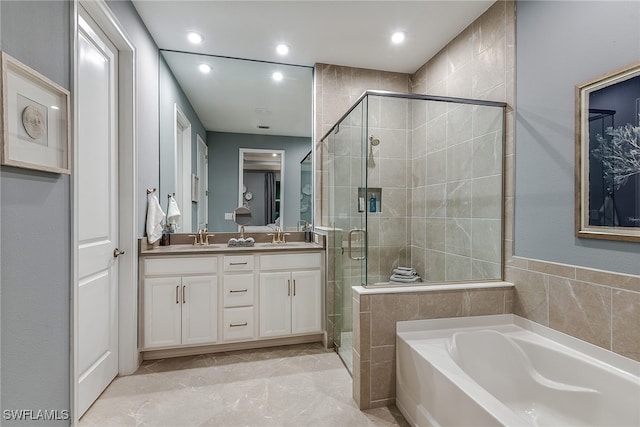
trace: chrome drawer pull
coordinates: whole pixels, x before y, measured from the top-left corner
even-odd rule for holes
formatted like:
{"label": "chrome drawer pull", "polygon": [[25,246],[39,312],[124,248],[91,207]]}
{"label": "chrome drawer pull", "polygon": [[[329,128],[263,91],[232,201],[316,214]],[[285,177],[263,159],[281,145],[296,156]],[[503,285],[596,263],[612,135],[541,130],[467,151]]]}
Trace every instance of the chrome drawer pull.
{"label": "chrome drawer pull", "polygon": [[233,289],[228,292],[233,293],[241,293],[246,292],[249,290],[247,289],[239,289],[235,290]]}
{"label": "chrome drawer pull", "polygon": [[176,304],[179,304],[179,285],[177,285],[176,288]]}
{"label": "chrome drawer pull", "polygon": [[230,265],[247,265],[248,262],[244,261],[246,262],[231,262]]}
{"label": "chrome drawer pull", "polygon": [[249,324],[246,322],[242,323],[232,323],[228,326],[233,327],[241,327],[246,326]]}

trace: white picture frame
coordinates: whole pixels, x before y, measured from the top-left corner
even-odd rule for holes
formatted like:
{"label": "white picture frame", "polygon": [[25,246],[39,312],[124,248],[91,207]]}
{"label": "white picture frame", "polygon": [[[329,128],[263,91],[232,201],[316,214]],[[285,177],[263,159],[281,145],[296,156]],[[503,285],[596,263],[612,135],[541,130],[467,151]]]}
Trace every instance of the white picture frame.
{"label": "white picture frame", "polygon": [[1,109],[2,127],[0,164],[61,174],[71,174],[70,139],[70,95],[69,91],[2,51],[0,68],[2,75],[0,92],[2,96]]}

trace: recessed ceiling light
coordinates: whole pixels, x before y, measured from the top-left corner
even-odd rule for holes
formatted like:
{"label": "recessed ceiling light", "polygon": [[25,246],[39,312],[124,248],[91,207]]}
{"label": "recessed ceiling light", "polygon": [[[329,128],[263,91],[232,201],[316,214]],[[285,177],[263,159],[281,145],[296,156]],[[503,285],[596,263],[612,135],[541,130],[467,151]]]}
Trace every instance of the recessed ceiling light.
{"label": "recessed ceiling light", "polygon": [[187,36],[189,41],[194,44],[199,44],[203,42],[205,37],[200,34],[195,32],[189,32]]}
{"label": "recessed ceiling light", "polygon": [[276,49],[277,53],[281,55],[287,55],[289,51],[289,47],[285,44],[279,44]]}
{"label": "recessed ceiling light", "polygon": [[283,74],[280,72],[275,72],[272,74],[272,78],[276,81],[281,81],[283,78]]}
{"label": "recessed ceiling light", "polygon": [[211,71],[211,67],[209,65],[205,64],[200,64],[198,68],[202,73],[208,73]]}
{"label": "recessed ceiling light", "polygon": [[391,39],[394,44],[398,44],[402,43],[405,39],[405,33],[403,32],[396,32],[392,35]]}

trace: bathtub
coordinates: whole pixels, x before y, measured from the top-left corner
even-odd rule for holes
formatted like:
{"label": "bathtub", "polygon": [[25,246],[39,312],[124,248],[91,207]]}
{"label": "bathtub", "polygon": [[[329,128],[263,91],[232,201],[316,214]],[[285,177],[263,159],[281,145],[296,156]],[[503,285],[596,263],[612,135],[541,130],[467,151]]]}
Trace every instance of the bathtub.
{"label": "bathtub", "polygon": [[398,322],[396,344],[396,404],[407,420],[417,426],[640,426],[640,363],[514,315],[498,315]]}

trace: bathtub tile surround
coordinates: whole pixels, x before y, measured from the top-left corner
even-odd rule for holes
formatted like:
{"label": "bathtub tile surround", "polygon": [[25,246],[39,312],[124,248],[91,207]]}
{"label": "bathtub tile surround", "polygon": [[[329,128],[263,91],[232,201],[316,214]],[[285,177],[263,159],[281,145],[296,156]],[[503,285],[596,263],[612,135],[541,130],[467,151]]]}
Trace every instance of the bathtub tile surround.
{"label": "bathtub tile surround", "polygon": [[80,427],[134,425],[159,426],[178,426],[191,425],[208,426],[269,425],[294,426],[359,425],[388,427],[408,425],[395,406],[361,412],[351,398],[351,379],[336,354],[319,344],[300,345],[165,359],[144,362],[134,375],[116,378],[80,421]]}
{"label": "bathtub tile surround", "polygon": [[385,293],[377,293],[382,289],[366,289],[359,287],[353,288],[354,337],[353,360],[353,396],[361,409],[381,407],[394,403],[396,395],[395,380],[396,321],[474,316],[513,313],[513,289],[509,284],[502,282],[495,282],[485,287],[474,285],[431,285],[409,288],[385,289]]}
{"label": "bathtub tile surround", "polygon": [[640,282],[640,277],[516,257],[512,257],[506,271],[506,280],[515,283],[514,314],[521,316],[640,362]]}

